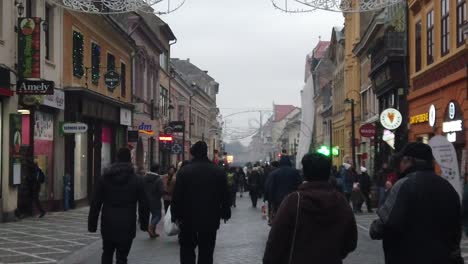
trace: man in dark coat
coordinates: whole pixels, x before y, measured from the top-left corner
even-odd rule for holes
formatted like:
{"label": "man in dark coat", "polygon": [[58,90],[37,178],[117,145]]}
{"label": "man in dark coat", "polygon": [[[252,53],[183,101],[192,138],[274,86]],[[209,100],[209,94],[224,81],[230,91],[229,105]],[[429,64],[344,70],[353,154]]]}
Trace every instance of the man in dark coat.
{"label": "man in dark coat", "polygon": [[132,242],[136,234],[136,220],[137,202],[138,207],[140,226],[141,231],[148,231],[148,226],[149,212],[142,179],[136,175],[133,167],[131,163],[131,156],[129,148],[121,148],[118,152],[117,157],[117,161],[104,171],[103,175],[99,178],[95,187],[94,197],[91,203],[88,221],[88,230],[93,233],[97,231],[97,226],[99,215],[102,208],[101,225],[101,231],[103,242],[102,264],[112,264],[114,252],[116,252],[116,256],[117,264],[126,264],[128,255],[131,248]]}
{"label": "man in dark coat", "polygon": [[253,169],[249,169],[247,177],[248,177],[247,181],[250,195],[252,203],[252,207],[255,208],[257,207],[257,202],[260,195],[261,183],[261,177],[260,168],[258,167],[254,167]]}
{"label": "man in dark coat", "polygon": [[28,175],[28,184],[30,188],[31,197],[31,201],[33,206],[35,205],[39,211],[40,213],[39,218],[43,218],[46,213],[46,212],[42,206],[39,197],[41,189],[41,185],[45,182],[45,175],[41,169],[35,161],[31,158],[27,162],[30,172]]}
{"label": "man in dark coat", "polygon": [[144,180],[145,190],[147,197],[151,214],[151,219],[150,224],[148,228],[148,232],[151,238],[155,238],[160,236],[156,231],[156,227],[159,222],[162,218],[162,199],[164,191],[164,185],[161,177],[158,173],[159,169],[159,165],[155,163],[156,164],[151,165],[150,172],[146,173]]}
{"label": "man in dark coat", "polygon": [[269,181],[269,189],[268,193],[269,199],[272,204],[273,214],[277,211],[283,200],[287,195],[296,190],[302,181],[299,171],[292,167],[292,164],[288,156],[283,155],[280,160],[279,164],[279,168],[272,172]]}
{"label": "man in dark coat", "polygon": [[434,173],[432,149],[427,145],[422,143],[408,143],[400,153],[401,158],[400,165],[401,178],[394,185],[384,204],[378,211],[379,218],[372,223],[370,230],[370,236],[374,239],[382,239],[386,264],[405,264],[426,263],[439,264],[458,263],[461,258],[460,253],[461,227],[461,214],[460,199],[456,191],[448,181]]}
{"label": "man in dark coat", "polygon": [[[371,200],[370,196],[372,183],[371,180],[370,176],[367,172],[367,168],[363,167],[361,167],[361,173],[358,177],[359,181],[359,187],[363,197],[366,204],[367,209],[369,213],[373,213],[372,209]],[[359,211],[361,211],[362,203],[362,201],[359,206]]]}
{"label": "man in dark coat", "polygon": [[220,226],[220,219],[229,220],[231,216],[230,199],[226,173],[222,168],[213,164],[207,157],[207,146],[205,142],[200,141],[193,145],[190,151],[193,158],[192,162],[179,170],[171,207],[172,220],[179,224],[181,231],[179,235],[180,253],[180,260],[182,264],[196,264],[196,258],[195,249],[198,245],[198,250],[199,254],[198,259],[198,264],[212,264],[216,240],[217,232]]}
{"label": "man in dark coat", "polygon": [[312,263],[327,264],[341,264],[343,259],[357,247],[357,228],[354,216],[344,196],[328,183],[331,166],[330,159],[321,154],[306,154],[302,160],[305,182],[299,186],[299,191],[292,193],[284,200],[279,209],[270,232],[263,260],[263,264],[308,264]]}
{"label": "man in dark coat", "polygon": [[375,178],[376,185],[378,189],[379,201],[379,207],[380,207],[384,204],[385,200],[385,195],[386,191],[385,188],[387,180],[387,175],[389,175],[392,171],[392,170],[388,168],[388,163],[384,162],[381,169],[376,175],[376,180]]}

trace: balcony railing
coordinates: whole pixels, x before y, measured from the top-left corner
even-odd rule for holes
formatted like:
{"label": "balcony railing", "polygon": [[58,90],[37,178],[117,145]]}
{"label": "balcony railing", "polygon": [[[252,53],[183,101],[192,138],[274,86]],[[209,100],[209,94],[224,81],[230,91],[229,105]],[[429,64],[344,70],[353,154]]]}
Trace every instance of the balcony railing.
{"label": "balcony railing", "polygon": [[371,67],[373,70],[383,64],[389,57],[406,56],[407,44],[406,32],[387,32],[383,38],[380,44],[375,48],[373,54],[372,52]]}

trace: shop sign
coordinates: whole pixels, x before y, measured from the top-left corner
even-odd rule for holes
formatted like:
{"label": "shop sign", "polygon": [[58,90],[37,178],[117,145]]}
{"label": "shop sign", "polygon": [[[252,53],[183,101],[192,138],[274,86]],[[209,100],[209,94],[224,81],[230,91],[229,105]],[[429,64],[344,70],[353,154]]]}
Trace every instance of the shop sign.
{"label": "shop sign", "polygon": [[394,130],[398,128],[402,123],[402,116],[400,112],[396,109],[392,108],[388,108],[383,111],[380,116],[380,121],[383,127],[390,130]]}
{"label": "shop sign", "polygon": [[375,136],[376,132],[376,127],[372,124],[365,124],[360,127],[360,133],[362,137],[371,138]]}
{"label": "shop sign", "polygon": [[18,35],[18,75],[19,79],[30,78],[40,78],[40,49],[41,45],[40,41],[41,31],[41,18],[37,17],[25,17],[18,19],[19,30]]}
{"label": "shop sign", "polygon": [[462,190],[462,186],[461,182],[464,180],[460,176],[457,155],[454,147],[452,143],[443,136],[437,135],[430,139],[429,145],[432,149],[433,154],[434,158],[440,167],[441,171],[441,176],[451,183],[460,196],[461,199]]}
{"label": "shop sign", "polygon": [[104,79],[105,83],[109,90],[113,90],[120,84],[121,78],[119,73],[118,73],[114,70],[110,70],[104,75]]}
{"label": "shop sign", "polygon": [[22,79],[17,82],[17,84],[16,93],[20,95],[45,95],[54,94],[54,82],[52,81],[40,80],[26,80]]}
{"label": "shop sign", "polygon": [[65,123],[61,124],[61,132],[64,134],[70,134],[83,133],[87,132],[88,128],[88,125],[84,123]]}
{"label": "shop sign", "polygon": [[9,168],[10,166],[10,179],[9,183],[13,186],[21,184],[21,156],[22,134],[22,114],[10,114],[10,157]]}
{"label": "shop sign", "polygon": [[156,133],[152,130],[152,125],[146,124],[143,122],[137,127],[139,133],[140,133],[152,136],[153,135]]}
{"label": "shop sign", "polygon": [[388,130],[384,130],[383,137],[382,135],[382,140],[388,144],[392,149],[395,149],[395,134]]}
{"label": "shop sign", "polygon": [[122,108],[120,108],[120,124],[126,126],[131,126],[132,124],[132,111],[128,109]]}
{"label": "shop sign", "polygon": [[436,110],[434,105],[431,105],[429,109],[428,118],[429,125],[432,127],[434,127],[436,122]]}
{"label": "shop sign", "polygon": [[429,113],[425,113],[416,115],[410,117],[409,123],[413,125],[414,124],[424,123],[429,121]]}
{"label": "shop sign", "polygon": [[53,94],[49,95],[44,95],[42,98],[42,104],[47,106],[63,110],[65,109],[65,95],[64,91],[57,89],[55,89]]}
{"label": "shop sign", "polygon": [[184,133],[185,131],[185,122],[183,121],[174,121],[170,122],[169,126],[172,127],[172,131],[175,133]]}
{"label": "shop sign", "polygon": [[174,142],[174,144],[173,144],[171,149],[171,153],[175,155],[178,155],[182,153],[182,146],[180,142]]}
{"label": "shop sign", "polygon": [[451,101],[448,105],[446,111],[445,122],[442,123],[442,132],[445,133],[448,141],[453,143],[456,142],[462,143],[464,140],[463,117],[463,113],[460,108],[457,102]]}

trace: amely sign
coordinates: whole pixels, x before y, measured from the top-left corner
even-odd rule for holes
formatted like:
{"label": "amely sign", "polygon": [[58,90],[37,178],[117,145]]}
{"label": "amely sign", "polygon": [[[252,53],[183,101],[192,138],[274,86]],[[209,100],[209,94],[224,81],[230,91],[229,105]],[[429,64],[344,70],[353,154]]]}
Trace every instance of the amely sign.
{"label": "amely sign", "polygon": [[54,82],[52,81],[38,80],[20,80],[17,82],[17,86],[16,93],[22,95],[47,95],[54,94]]}

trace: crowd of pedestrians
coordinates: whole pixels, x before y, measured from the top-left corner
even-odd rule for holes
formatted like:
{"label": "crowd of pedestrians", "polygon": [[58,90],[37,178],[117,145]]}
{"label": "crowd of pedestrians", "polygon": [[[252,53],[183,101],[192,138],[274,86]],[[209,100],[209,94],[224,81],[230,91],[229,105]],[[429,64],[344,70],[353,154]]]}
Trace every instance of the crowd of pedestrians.
{"label": "crowd of pedestrians", "polygon": [[[372,178],[365,167],[356,168],[350,162],[344,162],[339,168],[333,167],[329,158],[319,154],[307,154],[302,159],[302,171],[293,167],[289,156],[284,152],[279,161],[268,164],[257,163],[243,167],[231,167],[225,162],[216,163],[208,159],[208,149],[205,142],[200,141],[193,145],[190,151],[192,160],[179,163],[177,167],[170,167],[164,175],[157,164],[152,165],[149,171],[142,175],[136,173],[131,162],[130,150],[123,148],[118,151],[117,162],[105,170],[98,180],[89,215],[88,230],[96,233],[99,215],[101,214],[101,232],[103,240],[102,264],[112,263],[114,253],[118,263],[127,263],[127,258],[136,232],[137,212],[140,230],[147,232],[152,240],[157,237],[156,227],[163,217],[163,210],[169,218],[163,225],[170,224],[176,226],[180,247],[180,264],[197,264],[196,251],[198,247],[198,264],[212,264],[218,230],[222,221],[227,222],[231,217],[231,210],[236,207],[237,194],[243,197],[244,192],[248,192],[253,208],[257,208],[259,199],[263,198],[268,223],[271,227],[263,259],[263,264],[341,263],[357,246],[357,227],[354,214],[361,214],[364,203],[369,214],[373,212],[373,201],[377,201],[377,216],[369,231],[371,239],[382,240],[386,264],[414,264],[421,263],[444,264],[463,264],[460,248],[462,211],[459,196],[453,187],[434,172],[434,162],[431,148],[423,143],[410,143],[390,161],[392,170],[386,162]],[[468,209],[464,215],[468,217]]]}

